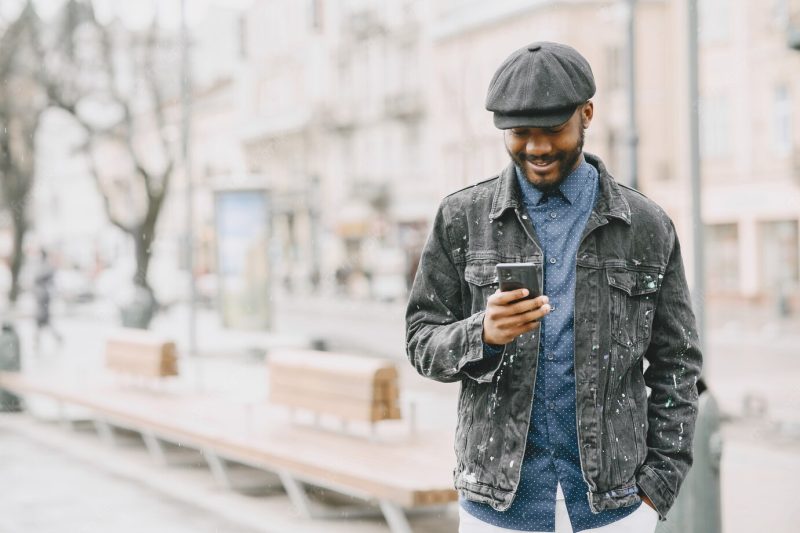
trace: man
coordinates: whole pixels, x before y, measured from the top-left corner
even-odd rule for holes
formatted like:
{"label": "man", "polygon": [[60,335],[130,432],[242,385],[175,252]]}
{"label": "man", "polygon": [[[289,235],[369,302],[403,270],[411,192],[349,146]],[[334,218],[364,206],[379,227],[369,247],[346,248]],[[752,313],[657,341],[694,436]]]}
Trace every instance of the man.
{"label": "man", "polygon": [[[460,497],[461,532],[554,531],[652,532],[671,507],[692,460],[691,447],[697,408],[697,381],[702,366],[678,238],[671,220],[656,204],[638,192],[615,182],[598,157],[582,153],[584,132],[593,119],[595,84],[589,63],[572,47],[540,41],[514,52],[499,68],[490,83],[486,105],[502,135],[512,162],[499,175],[452,194],[441,203],[414,282],[407,310],[407,354],[419,373],[436,381],[461,383],[455,441],[457,464],[453,475]],[[520,301],[526,290],[498,292],[494,265],[501,262],[532,262],[543,280],[540,297]]]}
{"label": "man", "polygon": [[47,251],[43,249],[40,252],[40,261],[34,276],[33,285],[35,301],[36,301],[36,318],[35,349],[38,353],[40,349],[40,343],[43,331],[48,330],[60,346],[63,342],[63,337],[56,329],[51,321],[51,303],[55,272],[53,267],[50,262]]}

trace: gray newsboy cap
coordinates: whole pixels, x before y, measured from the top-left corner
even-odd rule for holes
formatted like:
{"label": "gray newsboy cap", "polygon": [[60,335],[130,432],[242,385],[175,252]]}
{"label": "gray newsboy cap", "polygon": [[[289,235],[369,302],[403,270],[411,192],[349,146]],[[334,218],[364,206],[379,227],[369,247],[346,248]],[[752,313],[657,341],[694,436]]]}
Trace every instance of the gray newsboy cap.
{"label": "gray newsboy cap", "polygon": [[550,127],[562,124],[572,116],[577,106],[589,100],[594,94],[596,89],[591,67],[585,58],[572,47],[554,42],[535,42],[512,53],[497,70],[490,83],[486,101],[486,109],[494,113],[494,124],[501,129],[520,127]]}

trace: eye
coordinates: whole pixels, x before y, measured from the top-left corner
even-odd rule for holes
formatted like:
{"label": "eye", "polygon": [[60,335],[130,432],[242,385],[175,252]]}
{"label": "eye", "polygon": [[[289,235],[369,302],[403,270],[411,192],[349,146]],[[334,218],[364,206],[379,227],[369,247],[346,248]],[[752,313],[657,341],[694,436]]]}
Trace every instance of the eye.
{"label": "eye", "polygon": [[512,128],[511,131],[512,135],[516,137],[524,137],[528,136],[528,132],[529,133],[527,129],[517,128]]}

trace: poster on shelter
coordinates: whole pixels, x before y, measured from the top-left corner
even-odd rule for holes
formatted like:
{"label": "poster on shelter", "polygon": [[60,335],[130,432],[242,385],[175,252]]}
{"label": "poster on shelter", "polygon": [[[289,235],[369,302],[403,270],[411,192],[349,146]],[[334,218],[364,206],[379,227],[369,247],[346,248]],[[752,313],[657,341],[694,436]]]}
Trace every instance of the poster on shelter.
{"label": "poster on shelter", "polygon": [[216,191],[215,205],[218,267],[221,309],[224,326],[245,329],[267,329],[270,324],[269,291],[269,263],[268,246],[269,224],[268,201],[265,191],[261,190]]}

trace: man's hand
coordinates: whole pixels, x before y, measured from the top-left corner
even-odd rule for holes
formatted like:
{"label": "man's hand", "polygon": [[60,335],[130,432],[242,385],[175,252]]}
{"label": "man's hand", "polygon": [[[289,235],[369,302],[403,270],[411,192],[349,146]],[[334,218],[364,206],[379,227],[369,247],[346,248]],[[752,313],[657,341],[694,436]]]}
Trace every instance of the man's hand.
{"label": "man's hand", "polygon": [[540,320],[552,310],[547,296],[542,296],[530,300],[516,301],[528,295],[528,289],[518,289],[518,290],[502,292],[498,290],[488,298],[483,324],[483,341],[488,344],[499,345],[504,345],[510,342],[520,335],[538,328],[540,324]]}

